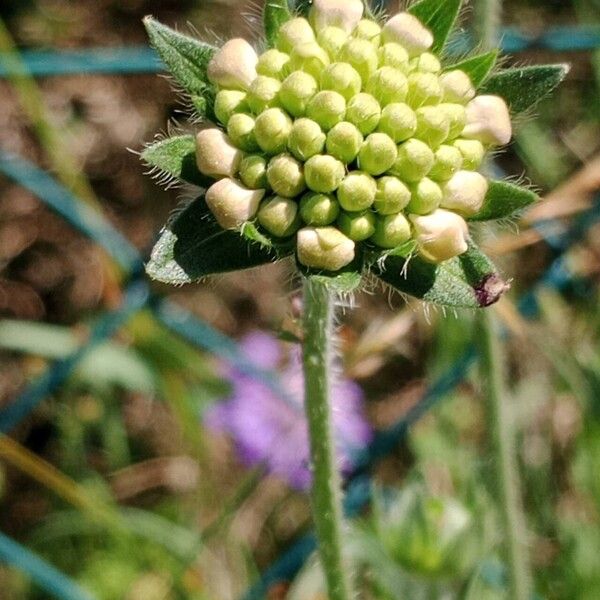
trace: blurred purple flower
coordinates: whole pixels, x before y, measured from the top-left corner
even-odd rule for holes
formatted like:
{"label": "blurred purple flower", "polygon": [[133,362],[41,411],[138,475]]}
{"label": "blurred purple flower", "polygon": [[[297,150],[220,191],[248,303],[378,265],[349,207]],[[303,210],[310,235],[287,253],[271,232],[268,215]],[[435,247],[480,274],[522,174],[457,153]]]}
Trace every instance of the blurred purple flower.
{"label": "blurred purple flower", "polygon": [[[248,334],[239,345],[247,358],[262,369],[279,371],[283,394],[277,394],[273,387],[234,369],[227,372],[233,387],[231,397],[210,408],[205,415],[205,424],[213,430],[229,434],[233,439],[241,459],[248,466],[264,465],[270,473],[288,482],[291,487],[304,491],[310,486],[309,449],[307,425],[303,410],[303,393],[304,385],[300,346],[285,344],[268,334],[259,331]],[[372,432],[363,415],[363,392],[357,384],[347,379],[337,378],[334,382],[331,396],[337,456],[342,472],[349,472],[353,465],[353,455],[370,441]],[[289,352],[285,352],[285,346],[289,346]]]}

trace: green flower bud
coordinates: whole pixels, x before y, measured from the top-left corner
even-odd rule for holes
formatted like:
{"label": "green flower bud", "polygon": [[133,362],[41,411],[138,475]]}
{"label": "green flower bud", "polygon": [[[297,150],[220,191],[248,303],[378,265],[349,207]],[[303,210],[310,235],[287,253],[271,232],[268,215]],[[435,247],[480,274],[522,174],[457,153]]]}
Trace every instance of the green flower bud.
{"label": "green flower bud", "polygon": [[363,84],[366,84],[371,76],[378,69],[378,59],[377,52],[373,45],[366,40],[353,38],[348,40],[342,49],[339,56],[339,60],[349,63],[358,72],[361,77]]}
{"label": "green flower bud", "polygon": [[198,168],[204,175],[215,178],[226,177],[232,177],[237,174],[243,155],[241,151],[233,145],[227,135],[220,130],[215,128],[201,130],[196,137],[196,160]]}
{"label": "green flower bud", "polygon": [[416,184],[411,185],[411,199],[406,211],[412,214],[422,215],[429,214],[439,208],[443,195],[440,186],[429,178],[424,178]]}
{"label": "green flower bud", "polygon": [[289,154],[280,154],[272,159],[269,163],[267,171],[267,177],[273,191],[277,194],[284,197],[292,198],[302,193],[305,189],[305,179],[302,164]]}
{"label": "green flower bud", "polygon": [[381,115],[381,107],[378,101],[372,96],[366,93],[362,93],[355,96],[348,104],[346,114],[346,120],[356,126],[363,135],[367,135],[375,131],[380,121]]}
{"label": "green flower bud", "polygon": [[382,35],[384,43],[394,42],[403,46],[411,56],[415,56],[428,50],[433,45],[434,39],[432,33],[422,24],[420,20],[411,14],[406,12],[401,12],[388,20],[383,29]]}
{"label": "green flower bud", "polygon": [[309,102],[315,95],[318,91],[318,86],[316,80],[310,75],[301,71],[296,71],[288,76],[283,82],[279,94],[279,100],[282,106],[293,116],[297,118],[303,116],[306,112],[307,106]]}
{"label": "green flower bud", "polygon": [[355,257],[355,243],[335,228],[331,227],[316,228],[306,227],[298,231],[297,243],[298,261],[306,267],[331,271],[338,271],[352,262]]}
{"label": "green flower bud", "polygon": [[382,248],[391,249],[398,247],[410,240],[411,236],[411,230],[409,222],[402,213],[393,215],[383,216],[376,219],[375,227],[375,231],[371,239],[374,244]]}
{"label": "green flower bud", "polygon": [[468,250],[468,227],[463,218],[456,214],[439,208],[432,214],[425,216],[409,215],[414,228],[416,241],[418,245],[420,254],[425,259],[434,263],[440,263],[462,254]]}
{"label": "green flower bud", "polygon": [[381,28],[378,23],[370,19],[362,19],[358,24],[353,32],[353,36],[360,39],[365,39],[375,46],[373,47],[379,48],[381,41]]}
{"label": "green flower bud", "polygon": [[438,107],[426,106],[416,110],[417,120],[417,129],[415,133],[415,137],[425,142],[431,147],[436,148],[448,138],[450,127],[450,122],[444,111],[440,111]]}
{"label": "green flower bud", "polygon": [[374,202],[377,190],[377,183],[369,174],[359,171],[355,171],[348,174],[341,183],[337,191],[337,197],[341,207],[345,210],[352,212],[361,211],[371,206]]}
{"label": "green flower bud", "polygon": [[289,55],[276,49],[269,49],[259,57],[257,68],[257,74],[273,78],[280,80],[284,78],[290,59]]}
{"label": "green flower bud", "polygon": [[324,226],[329,225],[335,221],[340,212],[339,203],[333,195],[310,192],[303,196],[300,202],[300,213],[303,221],[309,225],[320,226]]}
{"label": "green flower bud", "polygon": [[288,54],[297,46],[304,43],[315,42],[315,37],[314,32],[310,24],[306,19],[298,17],[290,20],[285,23],[280,27],[277,42],[278,49]]}
{"label": "green flower bud", "polygon": [[358,158],[358,162],[361,169],[372,175],[380,175],[389,170],[394,164],[397,158],[398,152],[397,146],[389,136],[381,133],[373,133],[367,137],[361,148]]}
{"label": "green flower bud", "polygon": [[441,204],[442,207],[458,213],[463,216],[468,217],[476,215],[482,208],[489,186],[487,179],[479,173],[471,171],[458,171],[443,187],[443,198]]}
{"label": "green flower bud", "polygon": [[306,118],[301,118],[294,122],[288,141],[288,148],[293,155],[299,160],[304,162],[313,156],[322,153],[325,146],[326,136],[316,122]]}
{"label": "green flower bud", "polygon": [[364,6],[362,0],[313,0],[312,6],[310,10],[310,19],[316,31],[320,31],[328,27],[333,26],[338,27],[348,33],[353,31],[363,16]]}
{"label": "green flower bud", "polygon": [[387,135],[396,143],[402,142],[414,136],[417,128],[417,118],[416,114],[407,104],[401,103],[393,103],[388,105],[383,109],[377,131]]}
{"label": "green flower bud", "polygon": [[463,158],[461,153],[456,147],[449,145],[441,145],[435,153],[435,162],[429,174],[430,178],[436,181],[447,181],[462,168],[463,162]]}
{"label": "green flower bud", "polygon": [[512,128],[509,111],[505,101],[500,96],[485,95],[476,97],[466,106],[466,115],[467,123],[462,134],[466,138],[478,140],[486,145],[495,146],[501,146],[509,143],[512,136]]}
{"label": "green flower bud", "polygon": [[286,150],[289,137],[292,127],[292,122],[289,116],[282,110],[278,108],[271,108],[258,115],[255,122],[255,136],[259,146],[266,153],[270,155],[278,154]]}
{"label": "green flower bud", "polygon": [[216,52],[207,67],[207,76],[212,83],[223,88],[246,90],[257,75],[256,68],[258,57],[251,45],[245,39],[237,38],[228,41]]}
{"label": "green flower bud", "polygon": [[374,207],[377,212],[382,215],[392,215],[401,212],[409,203],[411,199],[411,191],[398,177],[386,176],[377,180],[377,191],[374,203]]}
{"label": "green flower bud", "polygon": [[414,72],[408,75],[408,84],[409,88],[407,101],[414,109],[422,106],[438,104],[442,98],[442,90],[440,86],[438,78],[435,74],[429,73]]}
{"label": "green flower bud", "polygon": [[438,110],[442,111],[446,115],[449,120],[450,127],[449,132],[448,139],[454,139],[463,132],[466,122],[466,111],[464,106],[454,103],[442,103],[437,106]]}
{"label": "green flower bud", "polygon": [[282,84],[276,79],[269,77],[259,75],[251,84],[248,90],[247,99],[247,103],[255,114],[259,114],[267,109],[278,105],[278,94]]}
{"label": "green flower bud", "polygon": [[405,182],[416,182],[420,180],[428,174],[433,166],[434,162],[434,154],[427,144],[414,138],[412,138],[407,141],[398,147],[398,158],[390,170],[390,173],[397,176]]}
{"label": "green flower bud", "polygon": [[334,91],[340,94],[348,101],[352,99],[356,94],[360,93],[362,84],[361,77],[353,67],[347,63],[338,63],[331,64],[321,75],[321,89]]}
{"label": "green flower bud", "polygon": [[457,139],[451,144],[461,152],[463,159],[463,168],[467,170],[475,170],[479,169],[485,156],[485,149],[482,143],[477,140]]}
{"label": "green flower bud", "polygon": [[240,165],[239,172],[240,179],[247,188],[252,189],[267,189],[269,186],[267,178],[267,159],[259,155],[247,155],[242,161]]}
{"label": "green flower bud", "polygon": [[378,53],[379,59],[379,64],[382,66],[389,66],[398,69],[404,74],[408,74],[409,70],[409,59],[408,52],[400,45],[396,43],[387,43],[380,48]]}
{"label": "green flower bud", "polygon": [[358,212],[344,212],[340,214],[337,221],[337,225],[340,231],[350,239],[356,242],[364,241],[371,237],[375,231],[376,218],[372,211],[368,210]]}
{"label": "green flower bud", "polygon": [[242,113],[237,113],[230,118],[227,128],[228,135],[234,145],[244,151],[250,152],[257,151],[259,148],[254,134],[255,120],[249,115]]}
{"label": "green flower bud", "polygon": [[417,57],[413,58],[410,62],[410,68],[414,71],[427,72],[436,74],[440,72],[442,67],[438,58],[433,53],[426,52]]}
{"label": "green flower bud", "polygon": [[376,98],[382,106],[392,103],[404,102],[407,96],[408,90],[408,80],[402,72],[392,67],[382,67],[375,72],[370,78],[367,87],[367,92]]}
{"label": "green flower bud", "polygon": [[290,55],[290,61],[289,65],[291,70],[301,70],[311,75],[318,80],[324,68],[330,64],[329,56],[326,51],[321,48],[316,42],[312,42],[296,46]]}
{"label": "green flower bud", "polygon": [[346,164],[352,163],[356,158],[362,146],[364,139],[357,127],[350,122],[344,121],[334,126],[327,135],[326,145],[327,153]]}
{"label": "green flower bud", "polygon": [[323,130],[327,132],[338,123],[344,120],[346,112],[346,101],[342,95],[333,91],[323,91],[316,94],[309,102],[307,108],[307,116],[319,124]]}
{"label": "green flower bud", "polygon": [[336,60],[348,38],[348,34],[343,30],[337,27],[327,27],[318,33],[317,40],[319,44],[328,54],[332,61]]}
{"label": "green flower bud", "polygon": [[238,90],[223,90],[218,92],[215,98],[214,111],[217,119],[226,127],[232,115],[238,112],[243,112],[247,109],[246,98],[246,93]]}
{"label": "green flower bud", "polygon": [[475,89],[468,75],[460,70],[454,70],[445,73],[440,76],[439,80],[443,93],[443,98],[444,102],[462,104],[466,104],[475,97],[476,93]]}
{"label": "green flower bud", "polygon": [[262,201],[257,216],[260,225],[270,233],[277,237],[283,238],[288,237],[296,233],[300,227],[301,223],[298,213],[298,206],[296,202],[287,198],[276,196]]}
{"label": "green flower bud", "polygon": [[253,219],[258,209],[260,202],[265,194],[265,190],[251,190],[244,187],[239,181],[230,178],[226,178],[218,181],[209,188],[205,195],[206,204],[222,228],[230,230],[238,229],[247,222]]}
{"label": "green flower bud", "polygon": [[345,169],[344,165],[333,157],[328,155],[316,155],[308,160],[305,164],[305,177],[307,186],[313,191],[323,193],[331,193],[337,190],[345,175]]}

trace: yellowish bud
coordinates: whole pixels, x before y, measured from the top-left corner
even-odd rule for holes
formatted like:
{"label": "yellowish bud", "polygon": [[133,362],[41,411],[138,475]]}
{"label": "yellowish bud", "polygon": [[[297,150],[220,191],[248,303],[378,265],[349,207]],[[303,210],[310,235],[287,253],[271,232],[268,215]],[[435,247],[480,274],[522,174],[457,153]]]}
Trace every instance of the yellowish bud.
{"label": "yellowish bud", "polygon": [[314,32],[309,22],[303,18],[300,17],[289,20],[280,27],[277,43],[278,49],[288,54],[298,45],[315,41],[315,37]]}
{"label": "yellowish bud", "polygon": [[265,194],[265,190],[251,190],[243,186],[239,181],[230,178],[226,178],[216,182],[206,191],[205,200],[207,205],[222,228],[231,230],[238,229],[245,223],[253,219],[258,210],[260,202]]}
{"label": "yellowish bud", "polygon": [[331,271],[338,271],[352,262],[355,256],[355,243],[334,227],[325,227],[319,228],[307,227],[298,231],[297,243],[298,261],[306,267]]}
{"label": "yellowish bud", "polygon": [[207,74],[210,81],[214,84],[223,88],[238,89],[246,90],[257,75],[256,67],[258,62],[258,57],[255,51],[246,40],[239,38],[235,38],[225,43],[221,49],[217,51],[211,60],[207,68]]}
{"label": "yellowish bud", "polygon": [[293,235],[299,228],[301,223],[298,212],[298,204],[294,201],[284,197],[276,196],[265,200],[261,204],[258,213],[258,220],[261,226],[274,236],[283,238]]}
{"label": "yellowish bud", "polygon": [[443,198],[441,204],[442,207],[456,212],[466,217],[475,216],[481,209],[488,190],[489,185],[487,179],[477,172],[469,171],[458,171],[451,179],[444,184],[443,189]]}
{"label": "yellowish bud", "polygon": [[470,101],[466,108],[466,119],[467,123],[462,134],[466,138],[478,140],[484,144],[492,146],[501,146],[509,143],[512,136],[512,128],[509,111],[505,101],[501,97],[492,95],[481,95]]}
{"label": "yellowish bud", "polygon": [[420,255],[425,259],[434,263],[440,263],[465,253],[468,249],[468,226],[462,217],[450,211],[439,209],[429,215],[424,216],[410,215],[410,220],[413,225],[416,240]]}
{"label": "yellowish bud", "polygon": [[240,163],[243,157],[243,153],[233,145],[227,135],[219,129],[212,128],[200,131],[196,137],[196,155],[197,165],[200,172],[207,176],[216,178],[225,177],[232,177],[236,175],[238,171]]}
{"label": "yellowish bud", "polygon": [[466,104],[475,97],[476,91],[468,75],[460,70],[452,70],[441,75],[439,80],[443,93],[443,98],[444,102]]}

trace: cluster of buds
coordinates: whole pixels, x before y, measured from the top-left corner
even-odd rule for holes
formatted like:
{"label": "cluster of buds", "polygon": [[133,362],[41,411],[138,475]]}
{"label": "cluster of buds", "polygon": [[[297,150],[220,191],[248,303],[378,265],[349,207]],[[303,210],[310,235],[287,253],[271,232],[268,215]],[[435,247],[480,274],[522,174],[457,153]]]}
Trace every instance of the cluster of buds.
{"label": "cluster of buds", "polygon": [[218,88],[214,112],[221,126],[202,130],[197,135],[197,166],[202,173],[218,180],[206,193],[206,201],[221,227],[240,230],[249,220],[256,220],[264,232],[278,239],[296,236],[298,262],[310,268],[337,271],[354,260],[359,242],[379,249],[393,249],[412,240],[423,259],[439,263],[466,252],[468,235],[466,219],[480,212],[488,189],[487,179],[478,172],[488,148],[509,143],[512,133],[508,108],[500,96],[478,96],[467,74],[460,70],[444,70],[437,56],[431,52],[433,35],[415,16],[403,11],[382,24],[364,17],[363,0],[314,0],[308,19],[296,17],[281,25],[276,46],[259,56],[247,42],[237,38],[226,43],[213,58],[208,69],[209,80]]}

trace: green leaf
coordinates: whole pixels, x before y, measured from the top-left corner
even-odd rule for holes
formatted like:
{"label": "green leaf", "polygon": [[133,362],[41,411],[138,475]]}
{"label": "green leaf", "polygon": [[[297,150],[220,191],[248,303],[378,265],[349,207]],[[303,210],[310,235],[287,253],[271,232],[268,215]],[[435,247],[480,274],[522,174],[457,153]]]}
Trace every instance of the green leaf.
{"label": "green leaf", "polygon": [[275,47],[277,41],[279,29],[282,25],[293,17],[288,4],[288,0],[266,0],[263,12],[263,17],[265,34],[269,47]]}
{"label": "green leaf", "polygon": [[191,96],[194,107],[203,115],[210,115],[212,108],[206,100],[207,96],[211,97],[213,93],[213,87],[207,77],[207,67],[217,49],[213,46],[177,32],[148,16],[143,20],[152,45],[168,68],[175,81]]}
{"label": "green leaf", "polygon": [[294,13],[295,13],[301,16],[307,17],[313,0],[292,0],[292,5]]}
{"label": "green leaf", "polygon": [[195,139],[193,135],[182,135],[157,141],[145,148],[141,155],[143,162],[159,172],[166,177],[185,181],[203,187],[209,187],[213,181],[198,171],[196,163],[196,150]]}
{"label": "green leaf", "polygon": [[502,96],[507,102],[513,115],[524,112],[533,107],[541,100],[552,92],[562,81],[567,76],[570,66],[563,64],[544,65],[505,70],[494,74],[487,80],[479,90],[480,94],[490,94]]}
{"label": "green leaf", "polygon": [[309,276],[315,280],[325,282],[330,289],[335,293],[341,294],[354,292],[360,285],[362,280],[362,275],[359,271],[353,270],[349,270],[336,274],[316,273],[311,273],[305,272],[305,275]]}
{"label": "green leaf", "polygon": [[528,189],[508,182],[500,181],[491,181],[483,206],[480,212],[474,216],[469,218],[470,221],[485,221],[499,219],[509,217],[538,201],[539,197],[536,193]]}
{"label": "green leaf", "polygon": [[440,264],[433,264],[425,261],[417,256],[409,259],[395,255],[389,255],[382,261],[374,263],[371,268],[374,274],[400,292],[437,305],[458,308],[484,308],[496,302],[509,287],[499,275],[495,266],[476,246],[473,242],[470,242],[468,251],[460,256]]}
{"label": "green leaf", "polygon": [[485,81],[495,65],[499,54],[498,50],[492,50],[492,51],[470,57],[458,63],[445,67],[444,71],[455,70],[462,70],[469,76],[474,86],[477,88]]}
{"label": "green leaf", "polygon": [[434,36],[433,52],[440,52],[444,47],[449,35],[453,29],[461,8],[462,0],[421,0],[413,5],[407,10],[412,14],[421,20],[421,22],[431,30]]}
{"label": "green leaf", "polygon": [[204,197],[200,197],[174,216],[163,231],[152,252],[151,259],[146,268],[147,273],[154,279],[165,283],[182,284],[196,281],[208,275],[249,268],[273,261],[285,254],[285,250],[274,247],[267,249],[257,243],[245,239],[239,232],[223,230],[215,220],[204,201]]}

